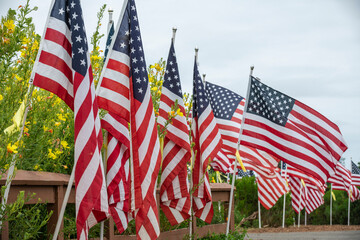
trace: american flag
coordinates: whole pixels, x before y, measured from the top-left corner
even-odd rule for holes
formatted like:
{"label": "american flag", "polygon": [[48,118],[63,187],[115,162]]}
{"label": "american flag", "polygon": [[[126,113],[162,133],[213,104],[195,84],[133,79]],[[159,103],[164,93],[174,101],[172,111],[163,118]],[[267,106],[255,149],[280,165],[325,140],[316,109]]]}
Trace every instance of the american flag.
{"label": "american flag", "polygon": [[351,162],[351,172],[352,184],[356,186],[360,186],[360,170],[358,166],[352,161]]}
{"label": "american flag", "polygon": [[245,99],[239,95],[232,91],[223,87],[213,84],[209,82],[206,82],[205,86],[207,96],[209,97],[211,107],[221,134],[222,142],[223,140],[222,154],[225,154],[226,158],[219,156],[217,158],[219,163],[222,163],[222,169],[227,168],[225,173],[232,172],[231,164],[233,163],[236,158],[235,156],[237,149],[243,112],[244,109]]}
{"label": "american flag", "polygon": [[129,220],[131,220],[130,209],[130,189],[129,168],[130,146],[130,139],[128,127],[128,122],[114,114],[108,112],[101,121],[102,128],[108,131],[107,159],[106,170],[106,177],[108,197],[110,212],[119,231],[121,234],[127,228]]}
{"label": "american flag", "polygon": [[68,1],[62,0],[55,0],[50,10],[50,15],[47,22],[45,36],[40,46],[38,57],[33,69],[34,85],[45,89],[57,95],[62,99],[74,110],[75,162],[76,214],[77,239],[87,239],[88,229],[98,222],[106,218],[109,212],[103,166],[100,151],[102,144],[102,139],[98,107],[95,100],[95,92],[88,48],[81,8],[79,0]]}
{"label": "american flag", "polygon": [[340,190],[347,191],[348,193],[350,186],[351,188],[351,172],[347,169],[339,162],[338,163],[335,170],[335,174],[331,176],[328,180],[328,182],[332,184],[332,188],[335,190]]}
{"label": "american flag", "polygon": [[252,76],[249,83],[249,89],[245,113],[243,130],[241,138],[241,144],[265,151],[277,158],[291,165],[312,175],[324,183],[326,182],[328,177],[334,174],[334,170],[337,162],[343,153],[347,148],[346,144],[337,125],[333,123],[322,115],[304,104],[264,84]]}
{"label": "american flag", "polygon": [[[289,177],[289,182],[291,191],[292,203],[293,209],[299,214],[299,206],[302,210],[306,206],[307,213],[311,212],[324,203],[323,198],[325,191],[325,185],[323,184],[317,179],[287,164],[287,174]],[[304,187],[301,181],[302,179],[305,185]],[[300,202],[300,194],[301,196],[301,205]]]}
{"label": "american flag", "polygon": [[284,180],[283,180],[278,172],[275,172],[275,177],[271,178],[261,177],[260,174],[257,178],[258,190],[258,199],[263,206],[267,209],[269,209],[274,206],[274,205],[281,196],[286,193],[290,190],[288,186],[286,185]]}
{"label": "american flag", "polygon": [[162,90],[162,94],[160,98],[158,124],[164,128],[172,107],[176,102],[183,116],[178,115],[172,119],[172,124],[167,125],[166,134],[164,138],[164,144],[162,170],[160,189],[161,207],[164,213],[172,225],[178,224],[190,217],[190,200],[187,170],[187,163],[191,157],[191,152],[189,138],[189,128],[187,124],[182,92],[173,40],[169,52]]}
{"label": "american flag", "polygon": [[101,107],[129,122],[131,126],[131,145],[132,151],[130,173],[130,188],[131,204],[130,208],[135,218],[137,236],[141,239],[156,239],[160,233],[158,212],[155,195],[156,183],[161,161],[160,146],[158,139],[157,131],[147,72],[136,8],[134,0],[129,0],[124,2],[124,14],[120,18],[118,26],[104,68],[98,92],[98,102]]}
{"label": "american flag", "polygon": [[218,127],[209,102],[208,97],[205,91],[203,82],[199,73],[197,63],[195,58],[193,85],[193,110],[192,133],[195,144],[194,149],[195,155],[195,159],[193,173],[193,182],[194,190],[193,197],[194,199],[193,208],[195,216],[203,220],[208,223],[212,221],[213,213],[211,191],[209,182],[209,178],[207,168],[209,164],[217,155],[223,145]]}

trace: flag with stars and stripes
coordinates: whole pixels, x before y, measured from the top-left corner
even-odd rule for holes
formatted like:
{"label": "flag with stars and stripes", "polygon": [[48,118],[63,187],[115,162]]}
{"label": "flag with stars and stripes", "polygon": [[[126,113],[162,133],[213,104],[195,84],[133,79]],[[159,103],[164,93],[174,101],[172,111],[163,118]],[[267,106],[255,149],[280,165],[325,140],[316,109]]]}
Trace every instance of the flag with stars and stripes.
{"label": "flag with stars and stripes", "polygon": [[268,86],[251,76],[249,83],[249,89],[244,117],[245,121],[241,138],[241,146],[249,146],[264,151],[278,159],[290,164],[295,167],[310,174],[318,179],[324,184],[330,176],[334,174],[334,170],[338,160],[347,148],[347,146],[337,125],[333,123],[322,115],[304,104]]}
{"label": "flag with stars and stripes", "polygon": [[356,186],[360,186],[360,170],[358,166],[352,161],[351,162],[351,172],[352,184]]}
{"label": "flag with stars and stripes", "polygon": [[[230,90],[212,83],[206,81],[205,86],[207,95],[209,98],[211,107],[215,117],[218,127],[220,131],[223,144],[222,150],[213,163],[215,166],[221,163],[226,166],[225,173],[233,172],[233,170],[231,166],[236,158],[235,156],[237,149],[243,112],[244,109],[245,99],[239,95]],[[222,153],[225,157],[221,157]],[[214,170],[216,168],[213,166]]]}
{"label": "flag with stars and stripes", "polygon": [[107,158],[106,165],[106,177],[108,197],[110,212],[119,231],[122,232],[127,228],[129,222],[132,218],[130,214],[130,187],[129,168],[130,146],[130,139],[128,126],[128,122],[112,113],[107,113],[101,121],[101,127],[108,132],[106,154]]}
{"label": "flag with stars and stripes", "polygon": [[351,172],[347,169],[339,162],[338,162],[335,170],[335,174],[331,176],[328,180],[328,182],[332,184],[332,189],[335,190],[341,190],[349,192],[349,190],[351,186]]}
{"label": "flag with stars and stripes", "polygon": [[198,69],[197,63],[195,58],[193,84],[193,111],[192,132],[194,145],[195,159],[193,170],[193,184],[194,188],[193,199],[194,199],[193,208],[195,216],[203,220],[208,223],[210,223],[213,216],[212,199],[207,169],[211,161],[213,161],[221,149],[223,144],[222,142],[220,133],[214,116],[200,75]]}
{"label": "flag with stars and stripes", "polygon": [[134,0],[129,0],[124,2],[123,14],[120,18],[103,70],[97,91],[99,106],[104,109],[122,118],[130,123],[131,137],[130,185],[130,209],[135,219],[136,231],[138,239],[156,239],[160,233],[158,212],[155,195],[157,179],[161,161],[160,147],[150,91],[150,88],[143,49],[137,13]]}
{"label": "flag with stars and stripes", "polygon": [[160,191],[160,205],[164,213],[172,225],[178,224],[190,217],[190,200],[187,170],[187,163],[191,157],[191,152],[189,138],[189,128],[186,121],[186,112],[184,107],[183,96],[180,81],[178,68],[173,41],[172,40],[166,66],[159,106],[158,124],[163,129],[171,111],[172,106],[176,104],[183,116],[177,115],[172,120],[172,124],[167,125],[164,141],[163,157],[161,178]]}
{"label": "flag with stars and stripes", "polygon": [[33,74],[34,85],[45,89],[55,94],[65,101],[70,108],[74,110],[75,160],[76,216],[77,239],[87,239],[88,230],[99,221],[107,217],[109,211],[107,199],[106,185],[104,175],[104,170],[100,152],[102,144],[102,138],[98,108],[95,97],[95,90],[87,42],[81,8],[79,0],[66,1],[64,0],[55,0],[50,10],[50,14],[47,22],[44,39],[41,43],[37,60],[34,65]]}

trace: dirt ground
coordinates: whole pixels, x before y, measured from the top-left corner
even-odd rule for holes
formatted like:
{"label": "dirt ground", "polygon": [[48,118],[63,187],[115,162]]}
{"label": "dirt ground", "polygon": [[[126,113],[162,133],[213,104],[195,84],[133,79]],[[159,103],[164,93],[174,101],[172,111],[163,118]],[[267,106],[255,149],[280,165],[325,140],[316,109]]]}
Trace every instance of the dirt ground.
{"label": "dirt ground", "polygon": [[282,227],[275,228],[267,227],[265,226],[260,229],[258,228],[248,228],[247,231],[249,233],[260,233],[275,232],[273,233],[280,232],[310,232],[331,231],[351,231],[360,230],[360,225],[349,225],[351,226],[343,225],[331,225],[333,226],[327,225],[306,225],[308,226],[301,225],[298,229],[297,225],[295,228],[294,226],[282,228]]}

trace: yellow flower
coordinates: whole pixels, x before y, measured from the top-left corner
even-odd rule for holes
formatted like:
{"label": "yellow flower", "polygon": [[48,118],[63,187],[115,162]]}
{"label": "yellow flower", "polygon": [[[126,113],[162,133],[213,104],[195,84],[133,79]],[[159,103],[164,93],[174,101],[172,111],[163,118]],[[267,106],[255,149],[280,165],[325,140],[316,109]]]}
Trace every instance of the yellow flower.
{"label": "yellow flower", "polygon": [[15,73],[15,77],[17,81],[22,81],[22,78],[20,77],[16,74]]}
{"label": "yellow flower", "polygon": [[157,94],[160,95],[161,93],[160,89],[159,91],[158,89]]}
{"label": "yellow flower", "polygon": [[48,127],[44,126],[43,127],[44,132],[46,132],[50,129]]}
{"label": "yellow flower", "polygon": [[27,133],[29,129],[26,127],[24,127],[24,131],[23,129],[24,133]]}
{"label": "yellow flower", "polygon": [[67,141],[61,141],[60,144],[66,149],[70,148],[69,147]]}
{"label": "yellow flower", "polygon": [[64,121],[66,121],[66,118],[61,114],[57,114],[59,120]]}
{"label": "yellow flower", "polygon": [[3,97],[0,93],[0,101],[3,100]]}
{"label": "yellow flower", "polygon": [[66,169],[68,168],[67,165],[63,165],[63,168]]}
{"label": "yellow flower", "polygon": [[58,158],[57,157],[52,151],[52,149],[48,149],[48,157],[54,159]]}
{"label": "yellow flower", "polygon": [[34,167],[34,170],[38,170],[40,167],[37,163]]}
{"label": "yellow flower", "polygon": [[17,153],[19,152],[15,149],[19,148],[14,144],[13,146],[10,142],[7,146],[7,152],[12,153]]}
{"label": "yellow flower", "polygon": [[41,101],[41,97],[39,96],[37,96],[37,101],[40,102]]}
{"label": "yellow flower", "polygon": [[177,111],[177,115],[180,115],[178,116],[183,117],[184,116],[182,112],[181,113],[180,108],[178,108]]}
{"label": "yellow flower", "polygon": [[56,127],[60,125],[62,123],[58,122],[55,122],[55,125]]}
{"label": "yellow flower", "polygon": [[60,155],[63,151],[59,150],[61,149],[56,149],[55,153],[56,155]]}
{"label": "yellow flower", "polygon": [[154,80],[154,77],[153,76],[149,76],[149,81],[151,84]]}
{"label": "yellow flower", "polygon": [[25,37],[22,39],[22,44],[24,45],[28,45],[26,44],[30,43],[30,39],[29,39]]}
{"label": "yellow flower", "polygon": [[151,88],[152,91],[156,91],[158,88],[156,86],[154,87]]}
{"label": "yellow flower", "polygon": [[39,48],[39,44],[37,40],[35,40],[31,48],[32,51],[34,51],[38,49]]}
{"label": "yellow flower", "polygon": [[8,21],[4,23],[4,26],[10,30],[12,32],[13,32],[15,27],[14,22],[13,20],[6,20]]}
{"label": "yellow flower", "polygon": [[158,72],[162,70],[163,68],[157,63],[155,63],[155,68],[157,72],[158,70]]}

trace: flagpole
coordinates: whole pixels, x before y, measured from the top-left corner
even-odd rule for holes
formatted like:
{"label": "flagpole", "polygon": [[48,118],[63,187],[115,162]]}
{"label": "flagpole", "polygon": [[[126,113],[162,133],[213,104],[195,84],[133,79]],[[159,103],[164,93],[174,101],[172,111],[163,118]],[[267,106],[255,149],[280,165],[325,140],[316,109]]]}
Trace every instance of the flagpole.
{"label": "flagpole", "polygon": [[[283,229],[285,225],[285,217],[286,201],[286,194],[288,193],[285,193],[284,196],[283,211],[282,227]],[[287,179],[286,181],[287,173],[287,168],[286,166],[285,173],[285,182],[287,185]],[[283,161],[281,161],[281,168],[283,165]]]}
{"label": "flagpole", "polygon": [[[4,210],[7,203],[12,181],[15,176],[14,175],[15,171],[16,159],[17,153],[14,153],[11,160],[9,169],[7,175],[7,179],[6,179],[4,195],[2,199],[1,205],[1,209]],[[31,101],[32,93],[34,88],[30,80],[28,89],[24,99],[26,108],[25,109],[22,124],[17,142],[20,142],[21,139],[24,131],[25,123],[27,118],[27,114],[29,110],[29,106],[31,105]],[[0,221],[0,231],[2,227],[2,221]],[[2,214],[0,214],[0,217],[2,217]]]}
{"label": "flagpole", "polygon": [[109,34],[110,29],[113,22],[113,8],[112,10],[109,6],[108,12],[109,16],[109,21],[107,27],[107,33]]}
{"label": "flagpole", "polygon": [[350,198],[351,190],[350,188],[350,192],[348,200],[348,226],[350,226]]}
{"label": "flagpole", "polygon": [[[16,161],[15,162],[16,153],[14,153],[9,168],[5,185],[4,195],[1,201],[1,209],[4,209],[7,202],[11,184],[14,173]],[[23,122],[18,139],[19,142],[21,138],[22,137],[25,124],[29,107],[29,106],[31,102],[30,100],[32,95],[33,89],[33,84],[32,84],[34,76],[34,72],[32,72],[30,77],[28,91],[27,89],[28,97],[24,114],[23,121]],[[39,43],[42,43],[45,36],[46,28],[47,30],[48,21],[46,21],[46,25],[44,29],[43,34],[41,38],[41,42]],[[40,48],[39,48],[35,63],[38,63],[38,59],[40,54]],[[0,231],[2,228],[2,222],[0,219]],[[54,4],[54,0],[52,0],[50,7],[51,5],[51,8]],[[50,15],[50,11],[49,10],[47,19],[49,19]],[[1,219],[2,218],[2,214],[0,214]]]}
{"label": "flagpole", "polygon": [[[351,193],[352,195],[351,186],[350,189],[348,196],[348,226],[350,226],[350,203]],[[351,157],[350,171],[352,174],[352,159]]]}
{"label": "flagpole", "polygon": [[[104,148],[105,148],[103,152],[103,156],[104,170],[105,174],[104,175],[106,181],[107,157],[107,144],[108,146],[107,140],[108,136],[108,132],[106,130],[104,138]],[[109,36],[111,26],[113,22],[113,10],[109,7],[108,11],[109,17],[109,21],[107,27],[107,33]],[[104,221],[103,221],[100,222],[100,240],[103,240],[104,238]],[[107,37],[108,39],[108,36]]]}
{"label": "flagpole", "polygon": [[305,204],[305,208],[304,206],[305,210],[305,215],[304,224],[306,227],[307,223],[307,213],[306,208],[307,210],[306,206],[306,202],[308,201],[307,197],[308,199],[307,188],[305,188],[306,193],[305,196],[306,197]]}
{"label": "flagpole", "polygon": [[[189,228],[189,234],[190,238],[192,238],[194,223],[196,226],[196,222],[197,221],[193,222],[193,193],[192,195],[193,187],[193,174],[194,160],[195,162],[194,156],[195,158],[194,153],[192,148],[191,150],[191,155],[190,176],[190,202],[191,212]],[[198,62],[198,54],[199,48],[197,47],[195,47],[195,64],[199,63]],[[194,113],[192,113],[192,117],[191,124],[192,126],[194,119]],[[190,133],[190,139],[192,135]],[[190,145],[192,140],[191,138]],[[189,130],[192,131],[192,129]]]}
{"label": "flagpole", "polygon": [[331,187],[330,192],[331,190],[330,195],[330,227],[332,224],[332,184],[331,182]]}
{"label": "flagpole", "polygon": [[[228,236],[229,232],[231,215],[231,211],[233,202],[234,194],[234,187],[237,169],[237,164],[238,160],[236,159],[235,158],[233,176],[232,181],[230,195],[228,210],[228,215],[226,231],[226,236]],[[249,83],[248,82],[247,96],[244,109],[244,113],[243,113],[241,125],[240,132],[237,145],[237,152],[239,152],[240,146],[241,136],[242,134],[244,121],[245,111],[247,107],[247,100],[249,96],[249,92],[251,79],[252,73],[253,75],[254,66],[251,66],[250,68]]]}
{"label": "flagpole", "polygon": [[258,191],[258,211],[259,225],[259,229],[261,229],[261,207],[259,199],[259,189]]}
{"label": "flagpole", "polygon": [[300,201],[299,206],[298,221],[298,229],[300,226],[300,220],[301,210],[302,196],[302,190],[303,186],[301,183],[300,192]]}

